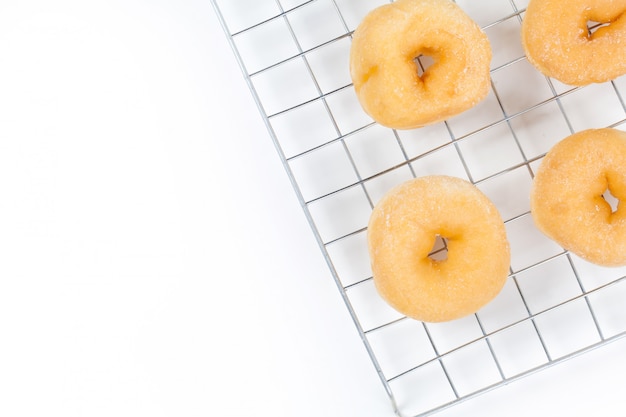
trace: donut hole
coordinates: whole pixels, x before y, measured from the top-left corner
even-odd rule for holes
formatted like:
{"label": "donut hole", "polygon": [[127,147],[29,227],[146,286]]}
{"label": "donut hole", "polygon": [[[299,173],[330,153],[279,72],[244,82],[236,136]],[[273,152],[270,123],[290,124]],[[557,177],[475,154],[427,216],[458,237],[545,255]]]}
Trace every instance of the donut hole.
{"label": "donut hole", "polygon": [[435,62],[435,58],[431,55],[421,53],[421,54],[417,55],[413,60],[416,65],[418,74],[421,79],[426,72]]}
{"label": "donut hole", "polygon": [[586,25],[587,27],[587,34],[589,38],[591,38],[595,32],[599,29],[603,27],[608,27],[610,24],[610,22],[599,22],[591,20],[588,20]]}
{"label": "donut hole", "polygon": [[448,240],[444,237],[438,234],[436,234],[435,242],[428,256],[432,261],[437,262],[441,262],[447,260],[448,254]]}
{"label": "donut hole", "polygon": [[615,213],[618,209],[618,207],[620,200],[612,194],[609,188],[607,188],[607,189],[602,195],[602,197],[609,205],[611,207],[612,213]]}

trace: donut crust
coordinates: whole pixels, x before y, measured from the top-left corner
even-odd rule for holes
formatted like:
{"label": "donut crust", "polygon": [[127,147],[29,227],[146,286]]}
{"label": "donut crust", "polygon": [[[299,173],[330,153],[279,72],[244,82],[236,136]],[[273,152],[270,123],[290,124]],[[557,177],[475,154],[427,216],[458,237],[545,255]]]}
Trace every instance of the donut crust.
{"label": "donut crust", "polygon": [[539,230],[566,249],[592,263],[604,266],[615,266],[626,265],[626,207],[619,203],[615,212],[602,196],[607,190],[620,201],[626,201],[626,132],[610,128],[585,130],[572,135],[560,141],[546,155],[536,173],[531,191],[531,212],[535,223]]}
{"label": "donut crust", "polygon": [[[577,86],[606,82],[626,73],[626,0],[530,0],[522,24],[522,43],[528,60],[541,72],[566,84]],[[590,35],[587,26],[588,21],[605,24]]]}
{"label": "donut crust", "polygon": [[[470,108],[486,97],[490,86],[490,65],[492,53],[488,39],[478,26],[459,6],[448,0],[399,0],[372,10],[363,20],[353,34],[350,56],[350,73],[358,99],[365,112],[381,125],[399,129],[411,129],[445,120]],[[433,58],[435,62],[420,76],[415,59],[422,54]]]}
{"label": "donut crust", "polygon": [[[426,322],[443,322],[463,317],[477,311],[500,292],[508,276],[510,264],[510,250],[503,222],[495,206],[481,191],[470,183],[459,178],[446,176],[427,176],[408,181],[391,189],[374,208],[368,226],[368,245],[375,286],[382,298],[394,308],[409,317]],[[429,256],[438,235],[447,240],[448,253],[446,260],[433,260]]]}

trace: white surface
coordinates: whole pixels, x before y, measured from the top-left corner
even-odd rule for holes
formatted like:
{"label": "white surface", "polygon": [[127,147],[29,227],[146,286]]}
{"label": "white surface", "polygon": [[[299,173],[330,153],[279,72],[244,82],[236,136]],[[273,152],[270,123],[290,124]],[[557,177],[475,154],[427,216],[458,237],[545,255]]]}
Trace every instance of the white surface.
{"label": "white surface", "polygon": [[[344,307],[208,1],[111,1],[105,3],[66,1],[0,1],[0,415],[119,416],[391,416],[386,396]],[[443,416],[562,415],[617,415],[626,366],[622,341],[439,413]]]}

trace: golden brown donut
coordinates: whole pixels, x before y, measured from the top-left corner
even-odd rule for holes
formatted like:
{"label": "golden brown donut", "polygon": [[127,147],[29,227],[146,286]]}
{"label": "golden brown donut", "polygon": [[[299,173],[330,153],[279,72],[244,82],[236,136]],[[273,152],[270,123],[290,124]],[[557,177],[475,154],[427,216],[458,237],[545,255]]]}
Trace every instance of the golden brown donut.
{"label": "golden brown donut", "polygon": [[[375,286],[382,298],[398,311],[409,317],[426,322],[440,322],[460,318],[477,311],[500,292],[507,278],[510,264],[510,250],[503,222],[495,206],[481,191],[470,183],[459,178],[446,176],[427,176],[408,181],[393,188],[381,199],[372,212],[367,229],[368,247]],[[447,241],[447,259],[437,261],[429,257],[438,235]]]}
{"label": "golden brown donut", "polygon": [[[564,83],[579,86],[595,83],[606,82],[626,73],[626,0],[530,0],[522,24],[522,42],[528,59],[539,71]],[[606,24],[590,35],[587,25],[589,21]]]}
{"label": "golden brown donut", "polygon": [[622,202],[626,197],[626,132],[615,129],[606,128],[581,131],[564,139],[555,145],[546,155],[536,173],[531,192],[531,212],[535,223],[542,232],[566,249],[595,264],[607,266],[626,265],[626,209],[620,203],[615,213],[602,196],[608,189],[613,196]]}
{"label": "golden brown donut", "polygon": [[[487,96],[490,84],[491,47],[487,37],[470,17],[454,3],[448,0],[398,0],[372,10],[363,20],[353,34],[350,56],[350,71],[355,90],[363,109],[378,123],[391,128],[410,129],[438,122],[469,109]],[[429,56],[435,61],[420,78],[415,59],[421,55]]]}

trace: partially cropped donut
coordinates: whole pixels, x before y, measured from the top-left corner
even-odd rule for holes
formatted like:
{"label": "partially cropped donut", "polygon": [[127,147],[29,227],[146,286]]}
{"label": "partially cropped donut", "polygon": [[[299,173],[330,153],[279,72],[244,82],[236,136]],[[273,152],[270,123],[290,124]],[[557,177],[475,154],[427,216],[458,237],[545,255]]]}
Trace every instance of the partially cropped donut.
{"label": "partially cropped donut", "polygon": [[599,265],[608,266],[626,265],[626,207],[619,203],[615,212],[602,195],[607,191],[620,201],[626,201],[626,132],[615,129],[606,128],[581,131],[564,139],[555,145],[547,154],[536,172],[531,193],[531,212],[535,223],[542,232],[566,249],[586,260]]}
{"label": "partially cropped donut", "polygon": [[[369,252],[375,286],[382,298],[398,311],[409,317],[426,322],[443,322],[463,317],[477,311],[495,297],[501,290],[507,278],[510,264],[510,250],[503,222],[495,206],[480,190],[470,183],[459,178],[444,176],[427,176],[408,181],[393,188],[376,205],[371,215],[367,231]],[[447,259],[435,260],[429,256],[438,236],[447,241]]]}
{"label": "partially cropped donut", "polygon": [[[350,72],[357,96],[365,112],[381,125],[399,129],[411,129],[445,120],[472,107],[487,96],[490,84],[489,72],[492,53],[488,38],[468,15],[454,3],[448,0],[398,0],[392,3],[376,8],[365,17],[353,34],[350,56]],[[434,62],[420,77],[415,59],[422,55],[432,58]]]}
{"label": "partially cropped donut", "polygon": [[[528,60],[541,72],[566,84],[579,86],[595,83],[606,82],[626,73],[626,0],[530,0],[522,24],[522,41]],[[592,34],[588,28],[588,21],[600,25]]]}

